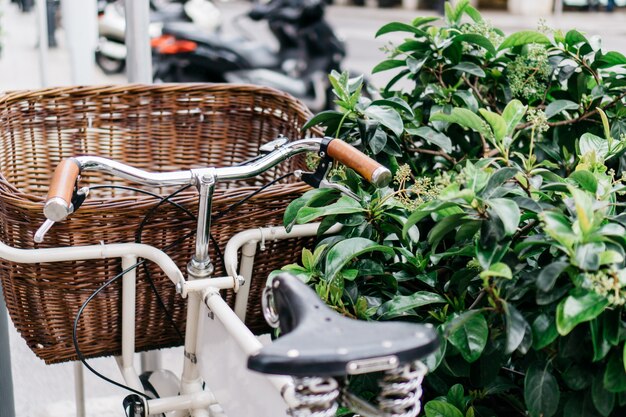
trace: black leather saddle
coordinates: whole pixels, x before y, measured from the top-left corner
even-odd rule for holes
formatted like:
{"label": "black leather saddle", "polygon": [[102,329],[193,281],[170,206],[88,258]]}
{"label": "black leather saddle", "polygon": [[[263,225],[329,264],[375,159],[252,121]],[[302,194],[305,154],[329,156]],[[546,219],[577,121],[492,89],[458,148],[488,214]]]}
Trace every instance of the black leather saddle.
{"label": "black leather saddle", "polygon": [[431,326],[404,322],[369,322],[350,319],[338,314],[323,303],[312,289],[291,274],[283,273],[274,278],[271,285],[271,295],[274,307],[279,319],[281,336],[271,344],[266,346],[258,353],[248,358],[248,368],[262,373],[298,376],[338,376],[386,370],[423,358],[436,350],[439,344],[437,333]]}

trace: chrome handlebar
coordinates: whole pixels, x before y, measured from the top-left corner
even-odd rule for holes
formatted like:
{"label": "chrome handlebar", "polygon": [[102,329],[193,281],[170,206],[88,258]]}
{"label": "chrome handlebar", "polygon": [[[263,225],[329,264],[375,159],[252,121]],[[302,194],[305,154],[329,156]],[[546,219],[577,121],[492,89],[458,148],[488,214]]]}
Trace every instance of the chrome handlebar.
{"label": "chrome handlebar", "polygon": [[275,166],[281,162],[299,153],[319,150],[323,139],[319,138],[308,138],[285,144],[268,153],[260,158],[240,166],[215,168],[202,168],[179,171],[154,173],[146,171],[106,158],[91,156],[82,156],[74,158],[79,164],[81,172],[89,170],[107,172],[118,177],[126,179],[135,183],[156,187],[192,184],[198,184],[198,179],[207,174],[213,176],[216,181],[249,179],[256,176]]}

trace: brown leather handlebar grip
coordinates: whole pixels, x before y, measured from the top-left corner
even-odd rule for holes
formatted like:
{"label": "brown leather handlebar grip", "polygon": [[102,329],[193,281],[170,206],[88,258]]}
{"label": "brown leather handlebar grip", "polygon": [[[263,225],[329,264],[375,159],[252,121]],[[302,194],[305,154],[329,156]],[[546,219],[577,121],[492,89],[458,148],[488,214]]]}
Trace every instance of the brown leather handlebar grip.
{"label": "brown leather handlebar grip", "polygon": [[56,222],[64,220],[72,211],[71,203],[75,185],[80,173],[80,166],[76,159],[63,159],[56,168],[52,178],[44,209],[44,213],[47,218]]}
{"label": "brown leather handlebar grip", "polygon": [[332,139],[327,146],[327,152],[330,157],[353,169],[361,175],[372,184],[379,188],[386,186],[391,182],[391,173],[388,169],[349,144],[339,139]]}

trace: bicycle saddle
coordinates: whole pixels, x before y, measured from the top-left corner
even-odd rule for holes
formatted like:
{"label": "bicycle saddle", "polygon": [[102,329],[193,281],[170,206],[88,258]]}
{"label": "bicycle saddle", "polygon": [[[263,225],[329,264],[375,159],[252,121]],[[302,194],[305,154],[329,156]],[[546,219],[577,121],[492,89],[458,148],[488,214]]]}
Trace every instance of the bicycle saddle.
{"label": "bicycle saddle", "polygon": [[265,295],[265,300],[278,316],[281,337],[248,359],[248,368],[262,373],[298,376],[337,376],[395,369],[399,365],[423,358],[437,349],[439,343],[436,331],[430,326],[404,322],[369,322],[350,319],[338,314],[323,303],[312,289],[291,274],[283,273],[274,278]]}

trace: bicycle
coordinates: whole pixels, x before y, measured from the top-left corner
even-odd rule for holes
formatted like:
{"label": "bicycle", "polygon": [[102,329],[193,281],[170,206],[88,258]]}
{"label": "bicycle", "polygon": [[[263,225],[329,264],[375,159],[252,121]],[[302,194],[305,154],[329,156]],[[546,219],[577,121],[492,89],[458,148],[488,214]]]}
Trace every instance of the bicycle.
{"label": "bicycle", "polygon": [[[321,159],[314,173],[296,172],[304,181],[315,187],[333,187],[349,194],[348,190],[326,179],[334,160],[352,168],[375,186],[382,187],[391,181],[391,172],[343,141],[326,138],[308,138],[291,142],[280,138],[263,146],[258,157],[238,166],[219,168],[210,167],[163,173],[148,172],[105,158],[86,156],[65,159],[56,167],[44,207],[45,221],[34,236],[40,242],[55,222],[63,221],[80,207],[88,195],[88,187],[78,187],[80,176],[87,171],[102,171],[136,183],[154,187],[195,186],[199,193],[195,252],[187,266],[188,280],[165,252],[144,244],[129,243],[60,248],[23,250],[0,245],[0,257],[12,262],[49,262],[114,257],[122,258],[122,272],[95,291],[78,312],[74,325],[74,341],[79,358],[93,372],[80,353],[76,337],[80,315],[90,300],[111,282],[122,277],[122,353],[117,359],[125,384],[109,381],[132,392],[123,402],[126,415],[135,417],[164,414],[175,416],[249,416],[263,409],[265,415],[334,416],[340,402],[363,416],[417,416],[421,406],[421,384],[427,369],[418,361],[438,348],[437,333],[429,326],[401,322],[367,323],[345,318],[324,305],[314,292],[296,278],[283,273],[269,281],[262,300],[264,316],[270,325],[280,330],[281,337],[265,347],[243,324],[241,306],[247,303],[247,294],[241,290],[233,311],[221,296],[220,290],[246,288],[246,278],[250,273],[257,243],[267,238],[279,239],[316,234],[316,227],[311,225],[297,226],[289,233],[283,228],[269,228],[244,231],[233,237],[225,249],[224,258],[228,277],[212,277],[213,265],[209,255],[212,193],[218,181],[231,181],[251,178],[300,153],[317,152]],[[170,279],[177,293],[188,300],[184,350],[184,366],[179,379],[164,370],[139,376],[133,365],[135,320],[135,269],[146,260],[154,261]],[[373,372],[383,373],[375,406],[349,392],[337,379]],[[238,354],[242,360],[226,363],[213,353],[222,351]],[[244,246],[240,273],[237,263],[237,250]]]}

